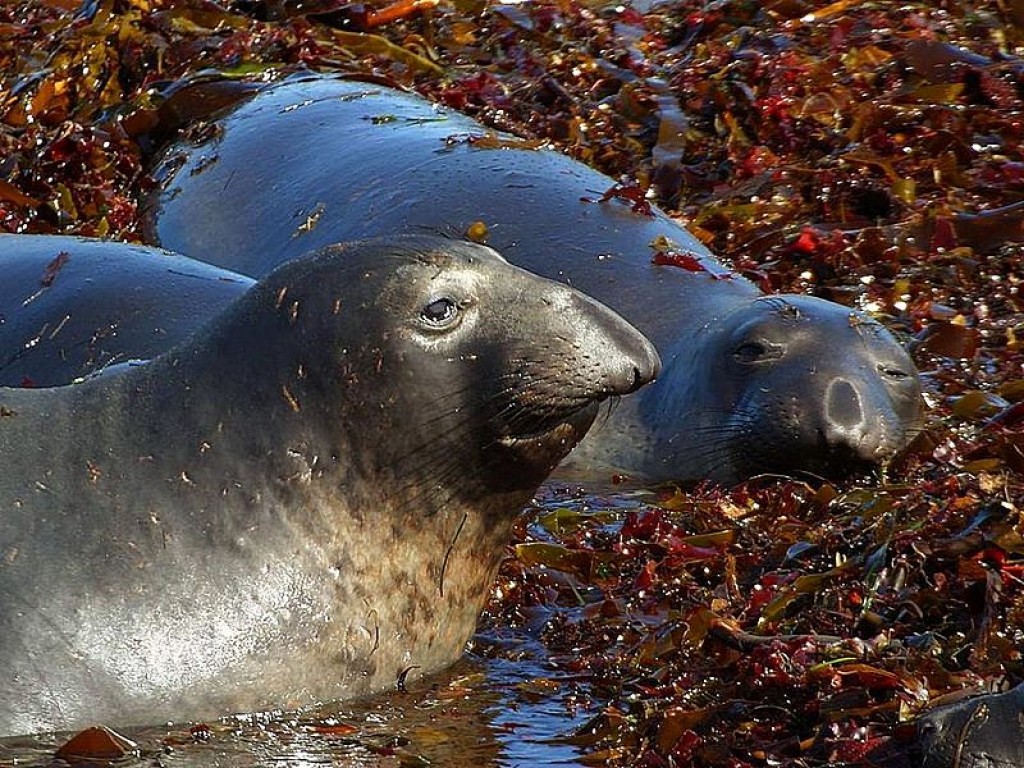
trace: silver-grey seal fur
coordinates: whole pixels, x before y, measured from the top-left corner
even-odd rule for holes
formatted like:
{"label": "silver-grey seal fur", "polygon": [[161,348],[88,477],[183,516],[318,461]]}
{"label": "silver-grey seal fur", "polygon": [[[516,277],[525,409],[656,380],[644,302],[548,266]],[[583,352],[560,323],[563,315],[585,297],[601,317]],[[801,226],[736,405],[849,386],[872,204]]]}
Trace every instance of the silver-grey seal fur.
{"label": "silver-grey seal fur", "polygon": [[603,399],[630,392],[657,375],[659,362],[652,346],[616,314],[575,291],[513,267],[487,247],[422,236],[332,248],[274,270],[195,335],[152,362],[54,389],[0,389],[0,735],[79,728],[98,721],[125,725],[294,706],[391,687],[405,671],[427,674],[455,660],[470,636],[506,543],[513,515],[590,426]]}
{"label": "silver-grey seal fur", "polygon": [[[889,462],[922,427],[922,404],[917,373],[909,356],[884,328],[864,314],[821,299],[790,295],[767,298],[750,282],[730,273],[682,226],[654,207],[648,216],[615,199],[602,201],[613,180],[555,151],[532,149],[514,137],[491,133],[477,122],[413,95],[372,84],[306,75],[271,86],[200,131],[200,143],[180,142],[169,149],[155,171],[164,185],[153,203],[150,239],[177,252],[258,277],[280,261],[327,242],[407,231],[469,231],[472,224],[514,264],[571,284],[623,314],[654,342],[666,364],[660,380],[615,411],[604,427],[593,431],[570,460],[592,470],[619,469],[652,479],[712,479],[730,483],[763,472],[833,474]],[[675,254],[689,269],[651,264],[657,252]]]}

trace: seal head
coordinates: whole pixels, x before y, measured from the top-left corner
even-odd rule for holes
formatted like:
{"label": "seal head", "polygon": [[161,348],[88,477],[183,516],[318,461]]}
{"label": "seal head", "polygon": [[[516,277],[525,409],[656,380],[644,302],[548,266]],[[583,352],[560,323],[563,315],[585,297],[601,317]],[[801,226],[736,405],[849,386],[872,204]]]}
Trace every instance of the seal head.
{"label": "seal head", "polygon": [[[867,316],[812,296],[764,296],[737,308],[697,332],[697,344],[673,357],[667,377],[686,383],[684,388],[670,386],[640,405],[643,420],[682,423],[686,430],[667,434],[649,445],[649,465],[664,464],[663,475],[678,461],[676,440],[699,464],[690,471],[713,480],[727,481],[764,474],[830,476],[887,465],[920,429],[920,385],[911,359],[884,327]],[[685,409],[685,402],[708,403],[712,392],[721,405],[717,408]],[[688,368],[688,375],[671,376],[672,366]]]}

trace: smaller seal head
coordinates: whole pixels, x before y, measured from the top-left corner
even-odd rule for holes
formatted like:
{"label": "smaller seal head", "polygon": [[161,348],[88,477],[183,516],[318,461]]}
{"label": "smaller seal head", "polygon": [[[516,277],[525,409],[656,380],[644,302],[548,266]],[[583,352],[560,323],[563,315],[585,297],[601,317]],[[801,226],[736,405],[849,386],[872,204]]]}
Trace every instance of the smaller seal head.
{"label": "smaller seal head", "polygon": [[[814,297],[795,295],[762,296],[707,324],[708,342],[701,335],[690,346],[693,353],[677,355],[671,366],[685,365],[692,375],[665,376],[667,380],[686,383],[658,394],[654,415],[698,402],[705,404],[686,421],[690,436],[678,443],[702,446],[686,468],[686,475],[728,484],[761,474],[807,474],[819,477],[835,477],[887,465],[922,428],[921,388],[911,358],[882,325],[866,315]],[[679,460],[674,452],[672,436],[652,446],[665,476]]]}
{"label": "smaller seal head", "polygon": [[[730,371],[720,381],[736,383],[734,413],[727,426],[741,436],[742,457],[737,457],[738,476],[798,470],[826,478],[887,464],[921,428],[921,388],[911,359],[880,323],[865,315],[816,298],[801,296],[768,296],[755,301],[752,314],[732,330]],[[785,456],[780,447],[789,446]]]}

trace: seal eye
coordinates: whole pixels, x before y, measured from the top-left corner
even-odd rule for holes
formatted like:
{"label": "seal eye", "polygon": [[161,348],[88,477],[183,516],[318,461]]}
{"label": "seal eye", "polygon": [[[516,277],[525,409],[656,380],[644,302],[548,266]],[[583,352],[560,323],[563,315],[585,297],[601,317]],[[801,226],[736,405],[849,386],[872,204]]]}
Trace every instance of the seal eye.
{"label": "seal eye", "polygon": [[910,374],[899,368],[883,365],[878,366],[879,373],[883,376],[897,381],[906,379],[910,377]]}
{"label": "seal eye", "polygon": [[766,345],[760,342],[753,341],[749,341],[740,345],[734,352],[734,356],[737,361],[743,363],[754,363],[764,358],[768,354],[768,349]]}
{"label": "seal eye", "polygon": [[762,339],[746,340],[734,349],[733,356],[738,363],[745,364],[754,364],[763,363],[782,358],[785,353],[785,345]]}
{"label": "seal eye", "polygon": [[448,297],[441,297],[430,302],[421,310],[420,317],[430,327],[436,329],[443,329],[451,326],[458,317],[458,304],[452,299]]}

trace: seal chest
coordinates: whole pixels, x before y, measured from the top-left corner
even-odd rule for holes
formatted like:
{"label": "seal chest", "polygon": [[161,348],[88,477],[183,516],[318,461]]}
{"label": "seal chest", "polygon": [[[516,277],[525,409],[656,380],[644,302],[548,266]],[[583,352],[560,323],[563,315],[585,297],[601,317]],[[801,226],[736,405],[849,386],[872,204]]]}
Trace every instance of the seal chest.
{"label": "seal chest", "polygon": [[437,238],[407,237],[331,248],[273,271],[185,342],[150,362],[61,388],[0,392],[0,680],[0,734],[78,728],[96,721],[131,724],[294,706],[387,688],[408,668],[427,674],[457,659],[472,631],[507,538],[512,516],[591,425],[602,400],[631,392],[657,375],[660,364],[651,344],[617,315],[568,288],[512,267],[489,248]]}

